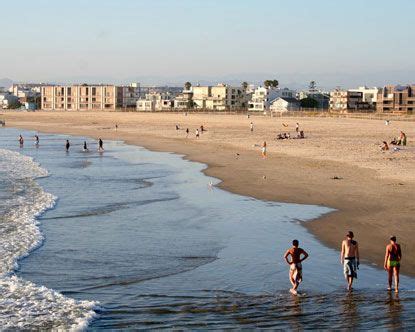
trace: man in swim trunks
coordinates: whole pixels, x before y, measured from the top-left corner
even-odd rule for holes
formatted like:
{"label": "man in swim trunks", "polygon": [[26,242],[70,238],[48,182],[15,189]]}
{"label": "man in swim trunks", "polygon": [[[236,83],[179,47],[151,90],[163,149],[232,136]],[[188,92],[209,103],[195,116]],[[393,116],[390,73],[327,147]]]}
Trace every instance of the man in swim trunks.
{"label": "man in swim trunks", "polygon": [[[284,258],[290,266],[289,277],[291,283],[293,287],[289,290],[292,294],[297,295],[297,290],[299,285],[302,281],[302,262],[309,256],[308,253],[301,248],[299,248],[299,240],[292,240],[293,247],[287,250],[284,256]],[[291,256],[291,260],[288,259],[289,256]],[[300,256],[303,255],[303,257]]]}
{"label": "man in swim trunks", "polygon": [[359,266],[359,250],[357,241],[353,240],[354,236],[353,232],[349,231],[346,235],[346,239],[342,241],[341,255],[340,259],[342,264],[344,268],[344,274],[348,284],[347,290],[348,288],[349,292],[352,288],[353,281],[357,276],[357,270]]}
{"label": "man in swim trunks", "polygon": [[390,291],[392,287],[392,278],[394,274],[395,281],[395,292],[398,293],[399,291],[399,280],[400,262],[402,257],[402,253],[400,245],[396,243],[396,238],[397,237],[394,236],[390,237],[390,244],[386,245],[386,250],[384,263],[384,267],[388,274],[388,291]]}

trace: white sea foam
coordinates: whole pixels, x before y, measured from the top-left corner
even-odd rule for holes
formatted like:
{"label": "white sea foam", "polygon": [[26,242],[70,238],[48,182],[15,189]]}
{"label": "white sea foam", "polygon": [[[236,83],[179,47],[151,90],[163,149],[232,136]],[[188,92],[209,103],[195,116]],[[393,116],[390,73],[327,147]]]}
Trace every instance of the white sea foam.
{"label": "white sea foam", "polygon": [[0,206],[0,328],[47,328],[80,329],[84,328],[95,314],[93,310],[95,303],[88,301],[76,301],[51,290],[13,276],[13,272],[17,267],[17,260],[28,254],[42,243],[43,238],[38,226],[36,217],[54,206],[56,199],[53,195],[47,193],[36,183],[35,178],[48,176],[48,172],[31,158],[8,150],[0,149],[0,179],[2,183],[3,197]]}

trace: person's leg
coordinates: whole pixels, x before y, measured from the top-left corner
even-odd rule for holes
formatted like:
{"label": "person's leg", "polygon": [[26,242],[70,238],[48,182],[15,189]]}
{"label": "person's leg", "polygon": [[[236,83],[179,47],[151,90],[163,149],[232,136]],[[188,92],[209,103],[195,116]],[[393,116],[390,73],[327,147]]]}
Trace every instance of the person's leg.
{"label": "person's leg", "polygon": [[295,284],[294,271],[295,270],[290,269],[289,276],[290,281],[294,289]]}
{"label": "person's leg", "polygon": [[388,271],[387,269],[388,275],[388,290],[391,290],[392,288],[392,283],[393,273],[393,269],[392,267],[388,267]]}
{"label": "person's leg", "polygon": [[348,276],[347,280],[348,282],[348,290],[350,291],[352,288],[353,280],[353,276]]}
{"label": "person's leg", "polygon": [[396,293],[399,292],[399,273],[400,268],[401,267],[397,266],[395,268],[394,266],[395,282],[395,291]]}

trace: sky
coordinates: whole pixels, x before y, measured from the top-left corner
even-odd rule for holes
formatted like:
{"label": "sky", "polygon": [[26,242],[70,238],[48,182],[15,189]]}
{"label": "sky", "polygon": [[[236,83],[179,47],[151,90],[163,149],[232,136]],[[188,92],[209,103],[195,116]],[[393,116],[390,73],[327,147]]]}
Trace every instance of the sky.
{"label": "sky", "polygon": [[46,0],[19,0],[2,3],[0,63],[0,78],[9,78],[15,81],[52,82],[125,83],[132,80],[146,84],[172,84],[181,85],[188,80],[194,83],[213,82],[235,83],[245,81],[257,83],[267,79],[278,79],[282,85],[294,87],[315,80],[322,87],[352,87],[358,85],[380,86],[389,83],[415,83],[415,1],[411,0],[187,0],[72,0],[68,1]]}

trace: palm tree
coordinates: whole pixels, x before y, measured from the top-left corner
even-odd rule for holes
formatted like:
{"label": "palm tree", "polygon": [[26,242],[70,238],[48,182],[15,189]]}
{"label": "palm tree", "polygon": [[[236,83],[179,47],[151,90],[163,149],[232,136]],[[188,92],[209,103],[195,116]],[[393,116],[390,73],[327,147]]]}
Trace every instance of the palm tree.
{"label": "palm tree", "polygon": [[184,85],[185,90],[190,90],[192,85],[191,84],[191,83],[187,81]]}
{"label": "palm tree", "polygon": [[279,81],[274,79],[275,80],[265,80],[264,83],[264,87],[268,88],[271,87],[277,88],[279,85]]}

